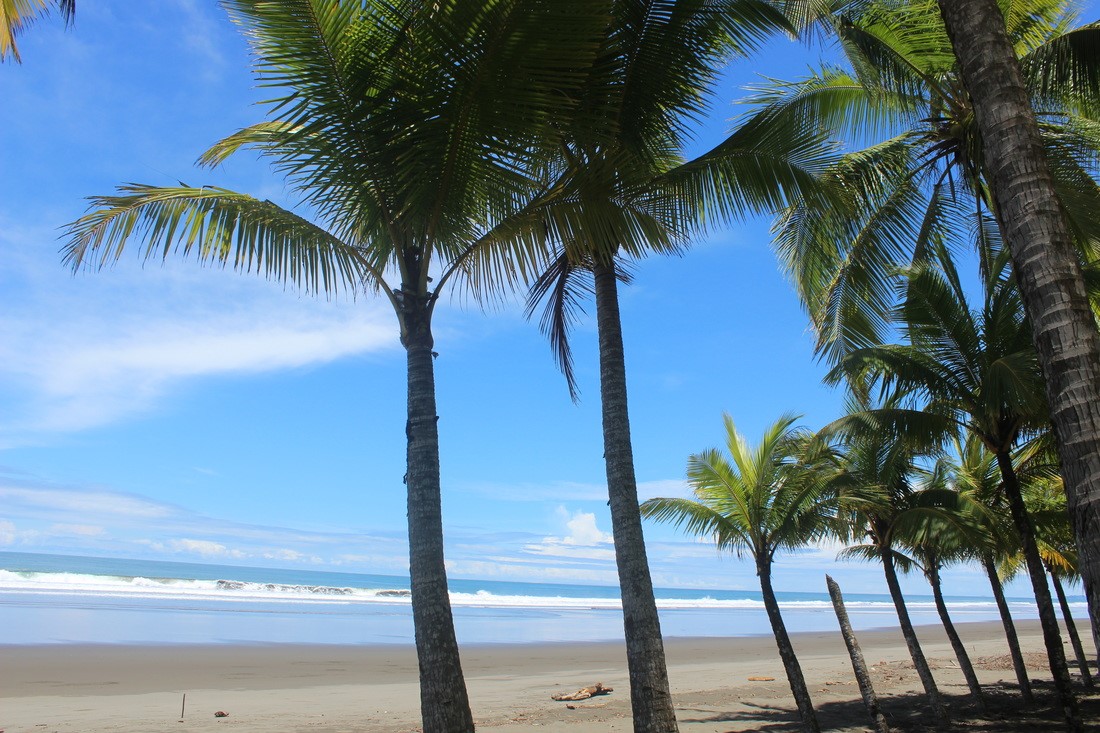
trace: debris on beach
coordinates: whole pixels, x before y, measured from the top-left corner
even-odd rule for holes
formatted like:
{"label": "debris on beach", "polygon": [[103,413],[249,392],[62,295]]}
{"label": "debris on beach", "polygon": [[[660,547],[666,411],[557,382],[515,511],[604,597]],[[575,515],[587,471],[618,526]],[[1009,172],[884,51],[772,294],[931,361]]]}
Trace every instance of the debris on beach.
{"label": "debris on beach", "polygon": [[228,717],[229,715],[227,712],[218,710],[220,711],[218,711],[214,713],[214,717],[222,718],[224,717]]}
{"label": "debris on beach", "polygon": [[773,681],[775,680],[775,677],[769,676],[748,676],[748,681],[760,682]]}
{"label": "debris on beach", "polygon": [[588,699],[594,696],[607,694],[613,692],[613,688],[604,686],[602,682],[597,682],[595,685],[582,688],[573,693],[568,694],[556,693],[551,696],[551,699],[557,701],[576,701]]}

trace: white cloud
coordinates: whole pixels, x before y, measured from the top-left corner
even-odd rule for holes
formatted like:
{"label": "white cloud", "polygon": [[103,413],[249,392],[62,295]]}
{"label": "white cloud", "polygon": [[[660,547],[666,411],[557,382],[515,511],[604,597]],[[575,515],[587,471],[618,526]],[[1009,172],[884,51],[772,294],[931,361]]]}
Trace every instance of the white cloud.
{"label": "white cloud", "polygon": [[591,546],[613,542],[612,536],[604,532],[597,527],[595,514],[587,512],[577,512],[566,523],[570,533],[562,539],[563,543],[568,545]]}
{"label": "white cloud", "polygon": [[197,554],[206,558],[217,557],[223,557],[242,558],[248,556],[244,552],[229,548],[221,543],[205,540],[182,539],[168,541],[167,547],[174,552]]}
{"label": "white cloud", "polygon": [[106,535],[106,531],[104,527],[95,525],[77,524],[65,524],[55,524],[50,527],[51,533],[59,535],[66,535],[84,537],[102,537]]}
{"label": "white cloud", "polygon": [[616,559],[614,549],[599,546],[611,544],[613,540],[612,535],[599,529],[595,513],[578,511],[571,514],[563,507],[558,507],[557,514],[563,520],[568,533],[562,537],[547,537],[538,543],[530,543],[523,546],[522,552],[526,554],[574,560],[607,561]]}
{"label": "white cloud", "polygon": [[122,518],[143,520],[165,518],[175,511],[169,505],[152,501],[141,497],[111,491],[0,485],[0,498],[10,511],[16,508],[27,510],[47,512],[51,515],[62,514],[78,516],[110,516]]}
{"label": "white cloud", "polygon": [[0,546],[8,546],[14,544],[16,539],[16,528],[14,523],[8,520],[0,520]]}

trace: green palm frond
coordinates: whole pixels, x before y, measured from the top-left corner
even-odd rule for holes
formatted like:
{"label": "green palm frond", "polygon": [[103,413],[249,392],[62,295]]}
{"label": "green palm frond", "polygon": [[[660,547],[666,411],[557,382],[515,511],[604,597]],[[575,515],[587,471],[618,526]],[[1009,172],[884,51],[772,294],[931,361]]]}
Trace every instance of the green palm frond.
{"label": "green palm frond", "polygon": [[68,226],[69,240],[63,249],[65,262],[75,269],[85,266],[101,267],[121,257],[126,241],[135,235],[144,241],[144,259],[165,259],[172,255],[194,257],[204,263],[229,265],[239,270],[257,273],[281,282],[292,282],[312,292],[353,291],[365,286],[386,288],[377,271],[373,270],[359,247],[346,243],[305,219],[274,204],[217,187],[155,187],[133,184],[120,187],[118,195],[92,197],[90,212]]}

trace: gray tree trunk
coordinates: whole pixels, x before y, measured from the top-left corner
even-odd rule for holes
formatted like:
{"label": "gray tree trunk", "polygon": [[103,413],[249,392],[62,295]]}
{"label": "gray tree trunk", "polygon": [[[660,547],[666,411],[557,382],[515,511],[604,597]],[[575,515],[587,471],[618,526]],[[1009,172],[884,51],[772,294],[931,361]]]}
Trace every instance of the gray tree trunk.
{"label": "gray tree trunk", "polygon": [[819,733],[820,729],[810,695],[798,660],[783,621],[778,603],[771,582],[771,562],[758,562],[757,570],[761,585],[763,600],[789,684],[801,718],[803,730],[809,733]]}
{"label": "gray tree trunk", "polygon": [[1004,239],[1011,252],[1014,269],[1032,328],[1041,366],[1044,373],[1071,517],[1074,528],[1094,638],[1100,638],[1100,339],[1088,301],[1076,253],[1055,191],[1038,128],[997,0],[938,0],[984,143],[984,163]]}
{"label": "gray tree trunk", "polygon": [[1033,702],[1034,698],[1019,642],[1009,608],[1003,592],[1003,588],[993,558],[986,556],[983,560],[983,565],[988,576],[1004,629],[1014,669],[1022,696],[1026,702]]}
{"label": "gray tree trunk", "polygon": [[440,483],[439,448],[430,321],[431,313],[427,304],[410,300],[404,303],[402,316],[406,330],[403,340],[407,352],[408,380],[407,465],[408,523],[410,550],[411,601],[419,669],[423,733],[470,733],[474,726],[460,661],[449,598],[444,556]]}
{"label": "gray tree trunk", "polygon": [[1076,699],[1072,688],[1062,640],[1042,561],[1038,551],[1034,530],[1024,504],[1019,484],[1010,455],[1006,452],[998,451],[996,455],[1008,504],[1021,544],[1034,593],[1048,657],[1050,670],[1054,680],[1056,692],[1069,730],[1075,733],[1083,730]]}
{"label": "gray tree trunk", "polygon": [[929,700],[938,726],[942,728],[950,728],[950,719],[931,671],[921,648],[906,607],[898,579],[892,555],[889,549],[882,549],[880,554],[889,591],[895,606],[903,636],[906,642],[912,661]]}
{"label": "gray tree trunk", "polygon": [[616,557],[622,600],[634,733],[672,733],[678,730],[670,692],[663,643],[643,535],[632,452],[628,412],[625,361],[614,264],[594,266],[596,310],[600,351],[600,372],[605,462]]}
{"label": "gray tree trunk", "polygon": [[964,645],[950,617],[943,595],[938,567],[933,559],[924,570],[932,588],[936,607],[959,664],[961,670],[976,704],[983,715],[987,712],[981,688],[972,664]]}
{"label": "gray tree trunk", "polygon": [[832,602],[852,663],[853,669],[862,697],[873,727],[877,733],[890,733],[890,729],[885,717],[880,708],[866,664],[848,617],[839,585],[831,577],[826,575],[827,585]]}
{"label": "gray tree trunk", "polygon": [[1079,634],[1076,628],[1064,589],[1056,574],[1047,568],[1061,608],[1062,614],[1081,675],[1085,688],[1092,690],[1094,684],[1089,665]]}

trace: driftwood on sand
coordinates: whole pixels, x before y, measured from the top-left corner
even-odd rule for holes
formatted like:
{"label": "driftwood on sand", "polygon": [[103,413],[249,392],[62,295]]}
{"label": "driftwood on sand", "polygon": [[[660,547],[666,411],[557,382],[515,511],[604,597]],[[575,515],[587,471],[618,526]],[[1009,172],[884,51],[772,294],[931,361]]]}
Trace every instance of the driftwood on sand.
{"label": "driftwood on sand", "polygon": [[556,701],[575,701],[588,699],[594,696],[607,694],[613,692],[613,688],[604,686],[602,682],[597,682],[595,685],[582,688],[572,693],[567,694],[557,693],[553,694],[551,698]]}

